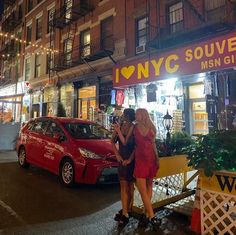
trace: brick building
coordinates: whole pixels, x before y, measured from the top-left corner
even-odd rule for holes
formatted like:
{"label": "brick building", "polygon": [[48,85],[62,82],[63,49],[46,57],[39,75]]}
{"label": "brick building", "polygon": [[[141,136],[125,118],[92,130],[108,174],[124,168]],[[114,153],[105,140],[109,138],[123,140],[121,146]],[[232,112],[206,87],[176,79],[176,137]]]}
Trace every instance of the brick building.
{"label": "brick building", "polygon": [[[102,107],[121,105],[125,107],[144,107],[148,108],[161,134],[164,130],[161,125],[163,116],[167,111],[173,116],[173,129],[180,130],[184,128],[190,133],[207,133],[211,127],[226,128],[232,128],[233,121],[236,117],[235,100],[234,94],[236,89],[234,68],[235,62],[235,1],[231,0],[183,0],[179,1],[147,0],[86,0],[5,0],[4,11],[1,22],[1,63],[0,98],[2,110],[12,110],[13,119],[17,121],[26,120],[32,117],[48,115],[56,115],[58,102],[62,103],[68,116],[78,117],[96,120],[97,110]],[[229,55],[223,49],[231,49]],[[183,57],[185,61],[177,63]],[[191,61],[186,65],[186,59]]]}

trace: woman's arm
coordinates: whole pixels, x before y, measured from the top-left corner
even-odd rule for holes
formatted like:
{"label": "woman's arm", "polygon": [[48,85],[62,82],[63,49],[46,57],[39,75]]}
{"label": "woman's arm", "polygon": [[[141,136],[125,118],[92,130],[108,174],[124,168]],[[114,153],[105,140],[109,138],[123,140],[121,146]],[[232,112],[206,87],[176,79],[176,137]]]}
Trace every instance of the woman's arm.
{"label": "woman's arm", "polygon": [[120,126],[119,124],[115,124],[114,127],[116,132],[117,132],[121,142],[122,142],[123,145],[126,145],[129,139],[133,132],[134,126],[133,124],[129,129],[128,133],[125,138],[121,131]]}
{"label": "woman's arm", "polygon": [[135,150],[134,149],[129,158],[129,159],[123,161],[122,164],[125,166],[131,163],[133,160],[135,156],[134,152],[135,154]]}
{"label": "woman's arm", "polygon": [[111,139],[112,148],[115,154],[117,161],[121,163],[122,161],[123,163],[123,160],[119,153],[119,152],[116,145],[116,141],[115,141],[117,136],[117,132],[115,131],[113,131]]}

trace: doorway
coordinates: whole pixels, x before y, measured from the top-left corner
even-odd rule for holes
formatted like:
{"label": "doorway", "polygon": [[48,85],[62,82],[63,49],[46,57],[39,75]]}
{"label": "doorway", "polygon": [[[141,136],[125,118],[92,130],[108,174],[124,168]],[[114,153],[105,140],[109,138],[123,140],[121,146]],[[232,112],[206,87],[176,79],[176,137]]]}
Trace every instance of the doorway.
{"label": "doorway", "polygon": [[88,86],[90,87],[86,87],[79,89],[78,93],[78,117],[83,119],[86,120],[94,120],[94,111],[96,107],[97,103],[96,98],[96,86]]}

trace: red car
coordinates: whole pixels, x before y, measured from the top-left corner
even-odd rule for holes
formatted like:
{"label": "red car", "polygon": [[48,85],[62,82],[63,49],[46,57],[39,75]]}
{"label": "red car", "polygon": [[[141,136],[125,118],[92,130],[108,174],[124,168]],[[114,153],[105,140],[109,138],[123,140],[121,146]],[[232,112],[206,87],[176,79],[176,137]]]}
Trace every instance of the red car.
{"label": "red car", "polygon": [[60,178],[65,185],[70,186],[74,183],[83,183],[90,184],[110,182],[118,182],[117,170],[118,164],[115,157],[110,140],[111,135],[109,131],[102,127],[102,126],[92,122],[73,118],[42,117],[30,120],[27,124],[22,127],[17,143],[17,147],[18,161],[21,167],[27,167],[32,164],[50,171],[60,176]]}

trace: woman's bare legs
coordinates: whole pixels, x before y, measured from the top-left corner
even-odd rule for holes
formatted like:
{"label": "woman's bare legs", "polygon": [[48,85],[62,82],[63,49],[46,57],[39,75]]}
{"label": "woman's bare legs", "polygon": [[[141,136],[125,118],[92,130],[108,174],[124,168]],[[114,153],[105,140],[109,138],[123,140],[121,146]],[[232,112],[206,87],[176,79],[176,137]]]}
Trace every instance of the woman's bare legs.
{"label": "woman's bare legs", "polygon": [[[148,218],[153,218],[154,216],[154,214],[150,198],[150,183],[147,184],[147,180],[143,178],[136,178],[136,183],[140,194],[145,208],[146,214]],[[149,189],[149,194],[148,192]]]}
{"label": "woman's bare legs", "polygon": [[130,203],[129,200],[128,192],[129,190],[129,182],[128,182],[124,180],[120,180],[121,197],[122,209],[122,214],[126,216],[127,217],[128,217],[129,203]]}

